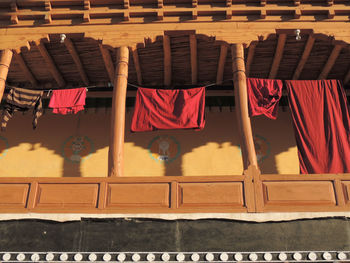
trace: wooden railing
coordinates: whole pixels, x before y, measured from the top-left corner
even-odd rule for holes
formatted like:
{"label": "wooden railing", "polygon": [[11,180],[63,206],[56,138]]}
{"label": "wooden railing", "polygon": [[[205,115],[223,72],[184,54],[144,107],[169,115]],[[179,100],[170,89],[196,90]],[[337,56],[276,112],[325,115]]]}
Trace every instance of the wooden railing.
{"label": "wooden railing", "polygon": [[0,213],[25,213],[29,212],[52,213],[158,213],[237,212],[242,213],[253,212],[342,211],[350,211],[350,174],[300,175],[264,175],[252,176],[248,173],[244,175],[199,177],[183,177],[179,176],[163,177],[125,177],[103,178],[0,178]]}

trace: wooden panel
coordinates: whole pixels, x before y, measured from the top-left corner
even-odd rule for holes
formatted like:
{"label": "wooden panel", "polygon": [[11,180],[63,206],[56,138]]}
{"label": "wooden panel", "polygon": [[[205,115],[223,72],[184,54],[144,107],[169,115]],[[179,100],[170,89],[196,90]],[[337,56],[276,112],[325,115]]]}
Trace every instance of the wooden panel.
{"label": "wooden panel", "polygon": [[320,181],[316,182],[306,181],[287,181],[283,182],[263,182],[264,201],[266,205],[273,205],[296,206],[301,205],[305,206],[324,205],[336,205],[335,193],[333,183],[330,181]]}
{"label": "wooden panel", "polygon": [[26,206],[29,188],[29,184],[0,184],[0,208],[25,208]]}
{"label": "wooden panel", "polygon": [[220,183],[212,182],[210,183],[179,183],[179,207],[199,207],[203,206],[208,207],[229,207],[227,206],[236,207],[244,207],[243,188],[243,183],[239,182],[234,182]]}
{"label": "wooden panel", "polygon": [[348,205],[350,205],[350,181],[343,181],[341,182],[342,184],[345,197],[345,203]]}
{"label": "wooden panel", "polygon": [[34,208],[71,208],[75,207],[80,208],[96,208],[97,206],[98,195],[99,185],[97,184],[68,184],[70,183],[64,184],[57,183],[53,184],[44,184],[39,184],[37,196],[36,201]]}
{"label": "wooden panel", "polygon": [[166,208],[170,207],[170,183],[122,183],[120,184],[108,184],[107,203],[105,208],[128,207],[154,207],[159,208],[161,207]]}

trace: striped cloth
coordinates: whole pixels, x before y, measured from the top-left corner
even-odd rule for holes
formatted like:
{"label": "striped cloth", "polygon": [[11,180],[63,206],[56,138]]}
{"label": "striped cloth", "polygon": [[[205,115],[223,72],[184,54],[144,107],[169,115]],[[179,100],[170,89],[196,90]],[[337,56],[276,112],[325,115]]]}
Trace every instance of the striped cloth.
{"label": "striped cloth", "polygon": [[34,107],[33,112],[33,120],[32,124],[34,129],[36,128],[38,119],[42,114],[43,111],[41,97],[42,99],[43,91],[35,90],[31,90],[20,88],[14,88],[9,91],[6,97],[6,104],[4,105],[4,109],[2,114],[1,125],[1,131],[5,131],[8,122],[13,116],[16,111],[26,111]]}

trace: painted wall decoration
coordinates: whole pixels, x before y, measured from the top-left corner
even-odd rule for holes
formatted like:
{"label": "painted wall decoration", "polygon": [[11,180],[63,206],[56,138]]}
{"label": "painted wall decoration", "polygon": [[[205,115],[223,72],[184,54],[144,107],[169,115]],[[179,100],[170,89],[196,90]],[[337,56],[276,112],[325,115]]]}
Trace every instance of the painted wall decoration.
{"label": "painted wall decoration", "polygon": [[82,161],[86,160],[94,151],[94,145],[92,141],[89,137],[85,136],[69,136],[64,142],[62,146],[62,154],[65,159],[71,162],[75,163],[79,163]]}
{"label": "painted wall decoration", "polygon": [[152,159],[158,162],[163,163],[169,163],[173,161],[178,158],[181,152],[180,145],[180,143],[174,138],[176,137],[165,135],[160,135],[162,136],[157,136],[153,138],[150,142],[148,146],[149,153]]}
{"label": "painted wall decoration", "polygon": [[271,149],[270,148],[270,144],[267,139],[262,136],[255,134],[254,137],[254,143],[256,152],[257,160],[260,163],[262,163],[265,159],[269,157]]}
{"label": "painted wall decoration", "polygon": [[8,150],[9,146],[9,144],[7,138],[0,136],[0,159],[4,157],[6,154]]}

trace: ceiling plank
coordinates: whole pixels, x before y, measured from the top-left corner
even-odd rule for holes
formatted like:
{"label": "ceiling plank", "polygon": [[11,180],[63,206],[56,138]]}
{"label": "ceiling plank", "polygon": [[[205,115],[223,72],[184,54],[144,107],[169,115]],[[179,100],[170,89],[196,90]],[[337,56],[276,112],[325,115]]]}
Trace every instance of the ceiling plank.
{"label": "ceiling plank", "polygon": [[139,58],[137,47],[133,47],[135,48],[131,48],[132,55],[135,68],[136,72],[138,85],[142,85],[142,75],[140,63]]}
{"label": "ceiling plank", "polygon": [[99,44],[100,51],[104,62],[104,64],[108,74],[110,82],[113,83],[114,81],[114,71],[115,73],[113,62],[109,51],[107,50],[109,49],[104,48],[102,44]]}
{"label": "ceiling plank", "polygon": [[81,78],[85,85],[89,86],[89,80],[86,74],[82,63],[80,58],[72,41],[68,38],[66,38],[64,42],[64,43],[66,47],[73,59],[78,71]]}
{"label": "ceiling plank", "polygon": [[341,45],[335,45],[329,57],[320,74],[318,77],[318,79],[326,79],[333,66],[341,51],[342,47]]}
{"label": "ceiling plank", "polygon": [[254,58],[255,50],[257,43],[257,42],[253,41],[255,42],[251,42],[250,46],[249,44],[247,59],[246,66],[246,76],[249,77],[250,73],[251,66]]}
{"label": "ceiling plank", "polygon": [[303,69],[307,61],[313,47],[315,40],[314,36],[313,35],[309,35],[308,39],[303,52],[302,57],[301,57],[293,75],[292,79],[294,80],[298,80]]}
{"label": "ceiling plank", "polygon": [[198,75],[197,56],[197,42],[196,35],[192,34],[190,36],[189,34],[190,44],[191,63],[191,82],[193,85],[197,84],[198,80]]}
{"label": "ceiling plank", "polygon": [[171,84],[171,74],[172,70],[171,65],[171,49],[170,38],[168,35],[164,35],[163,38],[163,43],[164,61],[164,85],[166,86],[170,86]]}
{"label": "ceiling plank", "polygon": [[287,35],[285,34],[280,34],[278,38],[277,48],[276,49],[272,65],[270,70],[269,79],[275,79],[278,72],[279,67],[282,57],[286,40]]}
{"label": "ceiling plank", "polygon": [[59,86],[60,87],[62,87],[66,85],[65,81],[62,76],[62,75],[55,64],[51,56],[48,52],[43,42],[39,42],[41,43],[36,43],[36,45],[41,55],[45,61],[49,71]]}
{"label": "ceiling plank", "polygon": [[26,78],[32,85],[33,86],[37,86],[37,81],[30,70],[29,69],[21,54],[16,51],[13,51],[13,52],[15,59],[19,65],[22,71]]}
{"label": "ceiling plank", "polygon": [[216,82],[217,85],[221,85],[223,81],[224,70],[227,54],[227,49],[228,49],[226,45],[222,44],[221,47],[220,51],[220,55],[218,63],[217,73]]}

